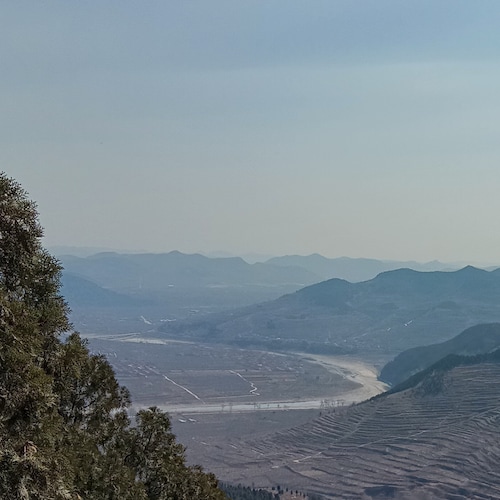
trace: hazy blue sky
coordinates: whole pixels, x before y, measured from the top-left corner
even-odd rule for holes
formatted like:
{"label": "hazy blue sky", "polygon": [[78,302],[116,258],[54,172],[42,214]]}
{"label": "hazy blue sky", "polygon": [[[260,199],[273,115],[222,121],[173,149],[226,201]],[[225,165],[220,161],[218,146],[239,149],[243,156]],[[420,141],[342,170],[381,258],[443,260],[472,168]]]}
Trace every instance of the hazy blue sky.
{"label": "hazy blue sky", "polygon": [[20,181],[38,203],[48,245],[64,244],[164,251],[176,249],[186,252],[226,250],[237,254],[255,252],[277,254],[318,252],[328,256],[500,262],[500,0],[271,0],[13,1],[0,3],[0,168]]}

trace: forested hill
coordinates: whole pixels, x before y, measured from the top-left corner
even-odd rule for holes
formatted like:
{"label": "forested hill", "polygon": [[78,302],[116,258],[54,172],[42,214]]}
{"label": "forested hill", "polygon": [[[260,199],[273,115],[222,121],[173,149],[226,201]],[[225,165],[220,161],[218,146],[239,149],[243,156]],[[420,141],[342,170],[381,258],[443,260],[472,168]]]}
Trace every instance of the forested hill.
{"label": "forested hill", "polygon": [[441,359],[451,354],[464,355],[468,356],[477,354],[488,353],[500,347],[500,323],[493,323],[491,324],[481,324],[467,329],[455,337],[445,342],[431,345],[418,347],[404,351],[398,355],[395,359],[386,364],[381,371],[380,379],[392,385],[397,385],[416,373],[424,370]]}
{"label": "forested hill", "polygon": [[399,393],[410,389],[414,389],[419,386],[421,395],[432,395],[444,389],[442,382],[445,373],[458,367],[465,366],[479,365],[489,363],[500,365],[500,347],[491,352],[483,353],[471,356],[455,354],[450,354],[440,359],[436,362],[399,383],[385,393],[374,397],[375,398],[382,396]]}
{"label": "forested hill", "polygon": [[226,342],[271,348],[334,353],[382,353],[395,355],[409,348],[447,340],[466,328],[481,323],[500,322],[500,274],[469,267],[453,272],[421,272],[405,269],[385,272],[366,282],[355,283],[334,279],[309,286],[270,302],[174,324],[163,325],[159,331],[168,336],[202,338],[206,341]]}

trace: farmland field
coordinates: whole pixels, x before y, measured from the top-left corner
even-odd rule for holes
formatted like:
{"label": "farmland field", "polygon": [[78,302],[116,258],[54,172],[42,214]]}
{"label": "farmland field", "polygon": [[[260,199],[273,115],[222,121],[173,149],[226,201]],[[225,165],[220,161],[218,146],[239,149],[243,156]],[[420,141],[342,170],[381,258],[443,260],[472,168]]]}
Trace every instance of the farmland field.
{"label": "farmland field", "polygon": [[186,446],[188,461],[198,463],[209,469],[221,443],[234,438],[252,439],[301,424],[332,408],[345,406],[368,398],[382,391],[385,386],[376,380],[377,370],[361,361],[344,357],[316,356],[309,354],[278,353],[241,349],[226,346],[155,340],[136,335],[92,336],[88,335],[91,351],[104,354],[114,367],[119,381],[130,389],[132,398],[132,412],[144,407],[155,405],[170,413],[173,428],[180,442]]}
{"label": "farmland field", "polygon": [[105,355],[114,367],[119,381],[130,389],[134,406],[158,405],[173,412],[178,405],[186,407],[191,405],[213,407],[218,405],[228,407],[240,404],[254,404],[262,407],[269,403],[281,403],[318,400],[318,409],[322,400],[341,400],[341,395],[360,388],[360,384],[345,377],[342,372],[333,370],[304,355],[286,354],[240,349],[215,345],[207,345],[181,342],[153,341],[134,336],[125,335],[109,337],[89,337],[91,349]]}

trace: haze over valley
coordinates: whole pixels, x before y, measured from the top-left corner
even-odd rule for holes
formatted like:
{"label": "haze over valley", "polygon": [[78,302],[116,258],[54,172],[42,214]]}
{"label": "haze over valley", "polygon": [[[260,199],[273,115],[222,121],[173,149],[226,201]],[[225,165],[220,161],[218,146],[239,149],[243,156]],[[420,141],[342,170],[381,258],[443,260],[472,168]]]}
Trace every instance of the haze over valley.
{"label": "haze over valley", "polygon": [[[114,315],[120,318],[119,323],[115,320],[112,328],[136,330],[142,328],[133,318],[144,316],[155,322],[167,319],[180,319],[200,313],[216,312],[277,298],[309,285],[331,278],[339,277],[353,281],[369,280],[382,271],[410,266],[419,270],[446,270],[455,269],[453,265],[436,262],[422,264],[414,262],[380,261],[372,259],[352,259],[348,258],[328,259],[318,255],[275,258],[262,263],[247,264],[242,258],[208,258],[198,254],[189,255],[176,252],[161,254],[119,254],[112,251],[88,256],[84,258],[68,255],[59,256],[64,267],[63,285],[65,295],[71,303],[77,327],[82,331],[103,330]],[[109,320],[100,319],[89,324],[97,314],[100,318],[108,313]],[[123,315],[128,316],[130,324],[124,324]],[[84,310],[93,309],[84,319]],[[81,319],[77,319],[79,314],[83,315]]]}
{"label": "haze over valley", "polygon": [[500,209],[500,2],[496,0],[256,0],[75,2],[20,0],[0,4],[0,340],[0,498],[34,500],[317,500],[333,499],[500,500],[500,398],[500,232],[497,228]]}
{"label": "haze over valley", "polygon": [[[73,310],[72,317],[94,351],[105,355],[113,366],[120,381],[132,391],[132,412],[155,405],[171,413],[174,431],[187,448],[188,459],[216,473],[225,482],[255,486],[271,491],[277,484],[326,498],[471,498],[497,498],[500,488],[482,473],[493,468],[497,451],[484,452],[480,440],[471,441],[470,435],[480,433],[485,441],[493,439],[498,402],[494,392],[500,333],[500,273],[468,266],[456,270],[452,265],[434,262],[427,264],[388,262],[366,259],[327,259],[321,256],[282,258],[251,265],[238,258],[211,258],[174,252],[167,254],[134,254],[102,253],[83,258],[64,256],[63,290]],[[327,274],[319,276],[318,261],[324,269],[367,279],[353,283]],[[477,458],[468,465],[457,466],[472,449]],[[398,264],[411,265],[416,269],[398,268]]]}

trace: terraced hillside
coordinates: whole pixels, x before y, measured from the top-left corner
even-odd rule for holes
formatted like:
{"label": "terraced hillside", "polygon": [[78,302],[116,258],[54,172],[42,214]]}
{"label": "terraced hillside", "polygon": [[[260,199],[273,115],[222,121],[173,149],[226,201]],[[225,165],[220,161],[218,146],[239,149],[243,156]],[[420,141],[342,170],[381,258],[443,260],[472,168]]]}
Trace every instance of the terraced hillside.
{"label": "terraced hillside", "polygon": [[455,367],[450,370],[430,370],[414,387],[391,394],[386,394],[338,413],[328,414],[312,422],[252,443],[230,442],[218,454],[209,467],[224,480],[258,486],[285,484],[292,488],[322,494],[327,498],[335,498],[474,499],[500,499],[500,390],[500,364],[491,362]]}

